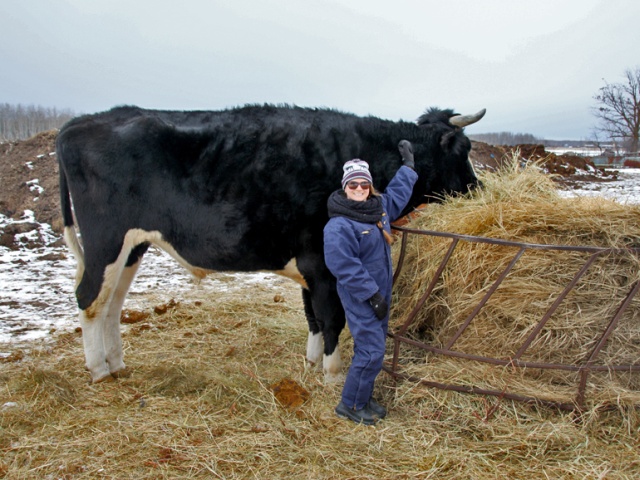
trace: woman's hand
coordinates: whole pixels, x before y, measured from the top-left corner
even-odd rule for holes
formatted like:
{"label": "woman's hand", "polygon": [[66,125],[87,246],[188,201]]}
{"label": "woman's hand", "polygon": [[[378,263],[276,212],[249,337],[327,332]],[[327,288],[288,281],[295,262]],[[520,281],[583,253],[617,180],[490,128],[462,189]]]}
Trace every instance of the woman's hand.
{"label": "woman's hand", "polygon": [[398,145],[399,151],[402,157],[403,164],[406,166],[411,168],[415,170],[415,163],[413,153],[413,149],[411,143],[407,140],[401,140]]}
{"label": "woman's hand", "polygon": [[369,300],[369,302],[373,309],[376,316],[379,320],[383,320],[388,313],[389,307],[386,301],[380,292],[375,293]]}

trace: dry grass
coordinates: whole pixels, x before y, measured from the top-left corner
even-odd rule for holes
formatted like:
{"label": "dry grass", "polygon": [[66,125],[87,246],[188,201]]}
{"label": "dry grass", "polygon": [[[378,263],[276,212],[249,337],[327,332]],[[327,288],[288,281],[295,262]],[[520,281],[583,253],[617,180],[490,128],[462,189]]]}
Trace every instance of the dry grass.
{"label": "dry grass", "polygon": [[[483,177],[485,188],[476,192],[471,199],[451,198],[441,205],[432,206],[414,218],[410,226],[415,228],[502,239],[534,244],[610,247],[640,247],[640,207],[622,204],[600,198],[562,198],[548,177],[533,168],[521,170],[512,164],[500,171]],[[452,348],[460,352],[502,359],[513,358],[522,344],[589,257],[585,253],[542,250],[528,250]],[[562,364],[580,364],[588,357],[623,299],[640,276],[638,254],[626,253],[599,258],[563,302],[522,357],[526,361]],[[440,347],[445,346],[517,253],[517,248],[478,243],[460,242],[434,291],[411,328],[412,335]],[[523,372],[437,356],[414,353],[418,358],[405,367],[413,375],[430,380],[455,379],[455,383],[511,390],[525,395],[570,402],[575,398],[578,378],[576,374],[533,370]],[[394,319],[405,319],[426,290],[450,244],[450,239],[412,235],[408,245],[406,264],[395,290]],[[637,296],[620,321],[617,328],[597,358],[598,362],[605,365],[637,363],[640,356],[640,300]],[[613,373],[593,375],[587,393],[593,404],[618,403],[633,405],[640,403],[639,381],[636,375]]]}
{"label": "dry grass", "polygon": [[[244,295],[234,294],[176,306],[161,314],[151,312],[144,322],[126,326],[124,338],[131,375],[112,383],[91,385],[83,368],[80,333],[63,334],[17,361],[2,364],[0,402],[2,406],[0,429],[0,472],[7,478],[139,478],[317,478],[388,479],[407,478],[634,478],[640,471],[638,431],[640,420],[634,408],[607,413],[589,411],[580,424],[570,415],[494,399],[425,389],[406,382],[395,385],[387,374],[381,374],[376,393],[390,408],[389,417],[376,427],[357,426],[332,414],[340,394],[340,385],[324,385],[321,372],[306,365],[302,354],[307,334],[296,285],[284,288],[284,302],[274,302],[272,290],[256,288]],[[307,392],[309,399],[299,406],[287,408],[277,400],[273,387],[284,379]],[[346,334],[342,350],[347,359],[351,347]]]}
{"label": "dry grass", "polygon": [[[339,400],[341,385],[324,385],[321,371],[307,365],[303,357],[307,333],[298,286],[284,279],[275,302],[273,289],[258,286],[241,293],[228,293],[152,309],[144,315],[128,315],[141,320],[122,327],[130,375],[111,383],[90,385],[84,368],[80,333],[58,334],[50,342],[0,364],[0,477],[15,479],[163,478],[352,479],[470,478],[547,479],[601,478],[630,479],[640,476],[640,418],[635,408],[623,402],[617,411],[604,412],[593,406],[577,423],[574,415],[499,399],[428,389],[406,382],[395,384],[387,374],[380,375],[375,394],[391,409],[388,417],[376,427],[357,426],[334,416],[333,409]],[[446,363],[424,365],[424,356],[404,359],[413,367],[464,382],[467,367],[448,369]],[[344,358],[350,358],[351,341],[345,331],[341,347]],[[500,368],[484,372],[498,382],[505,373]],[[505,320],[491,327],[491,337],[509,326]],[[419,262],[429,262],[433,253],[427,250]],[[441,304],[435,310],[454,310],[454,306]],[[290,397],[278,396],[285,389]],[[297,394],[299,402],[289,401]]]}

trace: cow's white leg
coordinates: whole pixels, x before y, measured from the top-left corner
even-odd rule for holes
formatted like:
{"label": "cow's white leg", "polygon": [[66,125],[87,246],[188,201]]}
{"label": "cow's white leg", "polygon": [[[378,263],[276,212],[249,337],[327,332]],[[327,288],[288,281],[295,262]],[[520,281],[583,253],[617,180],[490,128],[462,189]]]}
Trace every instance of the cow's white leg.
{"label": "cow's white leg", "polygon": [[127,293],[141,263],[141,259],[130,267],[125,267],[120,276],[112,297],[109,303],[107,314],[103,323],[104,343],[106,358],[109,368],[111,374],[116,376],[126,368],[123,358],[122,342],[120,328],[120,318],[122,309]]}
{"label": "cow's white leg", "polygon": [[315,365],[319,365],[323,357],[323,337],[321,332],[315,333],[309,331],[307,343],[306,358]]}
{"label": "cow's white leg", "polygon": [[124,368],[122,347],[119,326],[120,311],[130,284],[137,270],[139,260],[131,267],[125,267],[133,248],[141,242],[136,242],[136,232],[129,231],[125,237],[125,241],[117,260],[105,268],[100,292],[94,302],[85,310],[81,312],[80,320],[83,331],[83,340],[85,352],[86,365],[90,372],[94,383],[112,378],[111,372],[116,373]]}
{"label": "cow's white leg", "polygon": [[345,377],[342,371],[342,362],[340,354],[337,347],[331,355],[324,355],[323,362],[323,367],[325,382],[328,383],[338,383],[343,381]]}
{"label": "cow's white leg", "polygon": [[[103,326],[105,309],[103,308],[90,318],[87,314],[87,311],[81,311],[79,317],[82,330],[82,336],[84,348],[86,366],[90,373],[93,382],[96,383],[111,378],[109,366],[106,361],[106,358],[103,335]],[[92,309],[92,313],[96,310]]]}

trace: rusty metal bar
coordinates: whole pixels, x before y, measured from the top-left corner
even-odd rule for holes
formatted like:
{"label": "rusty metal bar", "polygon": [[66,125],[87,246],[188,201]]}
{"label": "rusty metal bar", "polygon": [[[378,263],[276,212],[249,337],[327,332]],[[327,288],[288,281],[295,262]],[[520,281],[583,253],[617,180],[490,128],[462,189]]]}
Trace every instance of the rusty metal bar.
{"label": "rusty metal bar", "polygon": [[604,333],[593,350],[586,362],[586,364],[592,364],[598,354],[603,347],[616,326],[623,313],[628,307],[640,288],[640,282],[635,281],[630,291],[620,305],[616,313],[611,320]]}
{"label": "rusty metal bar", "polygon": [[584,404],[587,379],[589,372],[594,368],[590,368],[601,350],[616,327],[619,320],[637,293],[640,288],[640,282],[636,281],[627,295],[620,305],[616,313],[611,320],[602,336],[591,353],[585,364],[586,368],[581,371],[581,375],[576,402],[582,409]]}
{"label": "rusty metal bar", "polygon": [[[391,369],[386,365],[382,368],[395,378],[403,378],[432,387],[462,392],[497,396],[530,403],[552,405],[558,408],[568,410],[580,410],[584,408],[587,379],[590,372],[607,371],[640,372],[640,364],[614,365],[596,365],[595,360],[617,326],[618,322],[640,289],[640,281],[636,281],[612,318],[585,362],[580,364],[556,364],[526,361],[520,359],[567,296],[576,286],[592,265],[601,255],[631,253],[636,255],[640,254],[640,248],[620,248],[535,244],[516,242],[498,239],[424,230],[419,230],[393,226],[402,233],[402,248],[398,265],[398,269],[402,267],[406,247],[409,234],[425,235],[450,238],[452,242],[436,273],[427,288],[402,325],[395,333],[389,332],[388,336],[394,340],[394,351]],[[592,254],[556,299],[520,347],[514,357],[507,360],[464,353],[450,350],[493,294],[497,290],[524,252],[529,249],[584,252]],[[481,243],[520,248],[518,252],[454,335],[444,348],[439,348],[405,337],[405,333],[416,318],[434,289],[460,240],[475,243]],[[502,390],[497,390],[468,386],[438,383],[410,376],[399,372],[400,346],[403,343],[434,353],[499,366],[521,368],[552,369],[576,372],[580,375],[577,395],[572,403],[524,396]],[[400,274],[396,271],[394,284]]]}
{"label": "rusty metal bar", "polygon": [[400,329],[400,333],[404,334],[409,326],[413,323],[417,314],[424,304],[432,292],[441,276],[455,249],[458,244],[458,239],[453,239],[448,250],[440,264],[434,276],[423,295],[419,300],[407,317],[407,320]]}
{"label": "rusty metal bar", "polygon": [[515,247],[523,247],[529,249],[588,252],[598,252],[604,250],[616,252],[629,251],[640,252],[640,248],[614,248],[586,246],[554,245],[548,244],[536,244],[484,237],[427,230],[422,230],[414,229],[398,226],[391,226],[395,230],[414,234],[440,237],[455,238],[474,243],[481,243]]}
{"label": "rusty metal bar", "polygon": [[640,363],[627,365],[576,365],[526,361],[511,359],[501,359],[465,353],[436,347],[405,337],[392,333],[387,335],[400,343],[405,343],[433,353],[440,354],[456,358],[475,361],[505,367],[513,367],[533,369],[549,369],[576,372],[581,372],[585,370],[596,371],[635,371],[640,372]]}
{"label": "rusty metal bar", "polygon": [[489,290],[467,318],[463,324],[449,341],[445,348],[449,350],[470,324],[475,317],[497,289],[502,283],[526,250],[523,246],[517,253],[507,267],[493,284]]}
{"label": "rusty metal bar", "polygon": [[604,252],[597,252],[592,255],[589,258],[560,295],[548,310],[519,349],[513,359],[519,359],[525,352],[556,310],[564,300],[568,294],[575,286],[588,270],[598,256]]}
{"label": "rusty metal bar", "polygon": [[390,374],[393,378],[402,378],[402,379],[427,386],[444,390],[456,391],[462,393],[496,396],[534,405],[544,405],[554,407],[561,410],[572,411],[576,410],[576,406],[572,403],[555,401],[520,395],[501,390],[495,390],[461,385],[447,384],[425,380],[418,377],[407,375],[393,370],[386,366],[383,366],[383,370]]}
{"label": "rusty metal bar", "polygon": [[[453,239],[446,254],[445,255],[425,292],[409,314],[405,322],[399,330],[399,335],[404,335],[409,326],[414,322],[417,315],[432,292],[454,251],[458,243],[459,239]],[[393,361],[394,367],[398,363],[399,345],[397,341],[394,346],[394,354]]]}
{"label": "rusty metal bar", "polygon": [[399,276],[403,266],[406,253],[406,248],[408,237],[408,232],[402,232],[401,248],[397,265],[396,266],[393,277],[392,284],[395,284],[397,279]]}

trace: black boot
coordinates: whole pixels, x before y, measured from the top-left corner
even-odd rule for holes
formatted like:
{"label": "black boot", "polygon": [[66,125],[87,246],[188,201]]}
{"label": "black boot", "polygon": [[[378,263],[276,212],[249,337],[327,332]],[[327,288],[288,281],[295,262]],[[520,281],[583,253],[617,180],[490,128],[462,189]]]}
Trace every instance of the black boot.
{"label": "black boot", "polygon": [[369,409],[368,405],[361,409],[357,410],[348,407],[341,401],[335,409],[335,413],[342,418],[347,418],[357,423],[361,423],[365,425],[373,425],[379,420],[379,416]]}
{"label": "black boot", "polygon": [[380,419],[384,418],[387,414],[387,409],[372,398],[371,398],[367,406],[373,413],[377,415]]}

